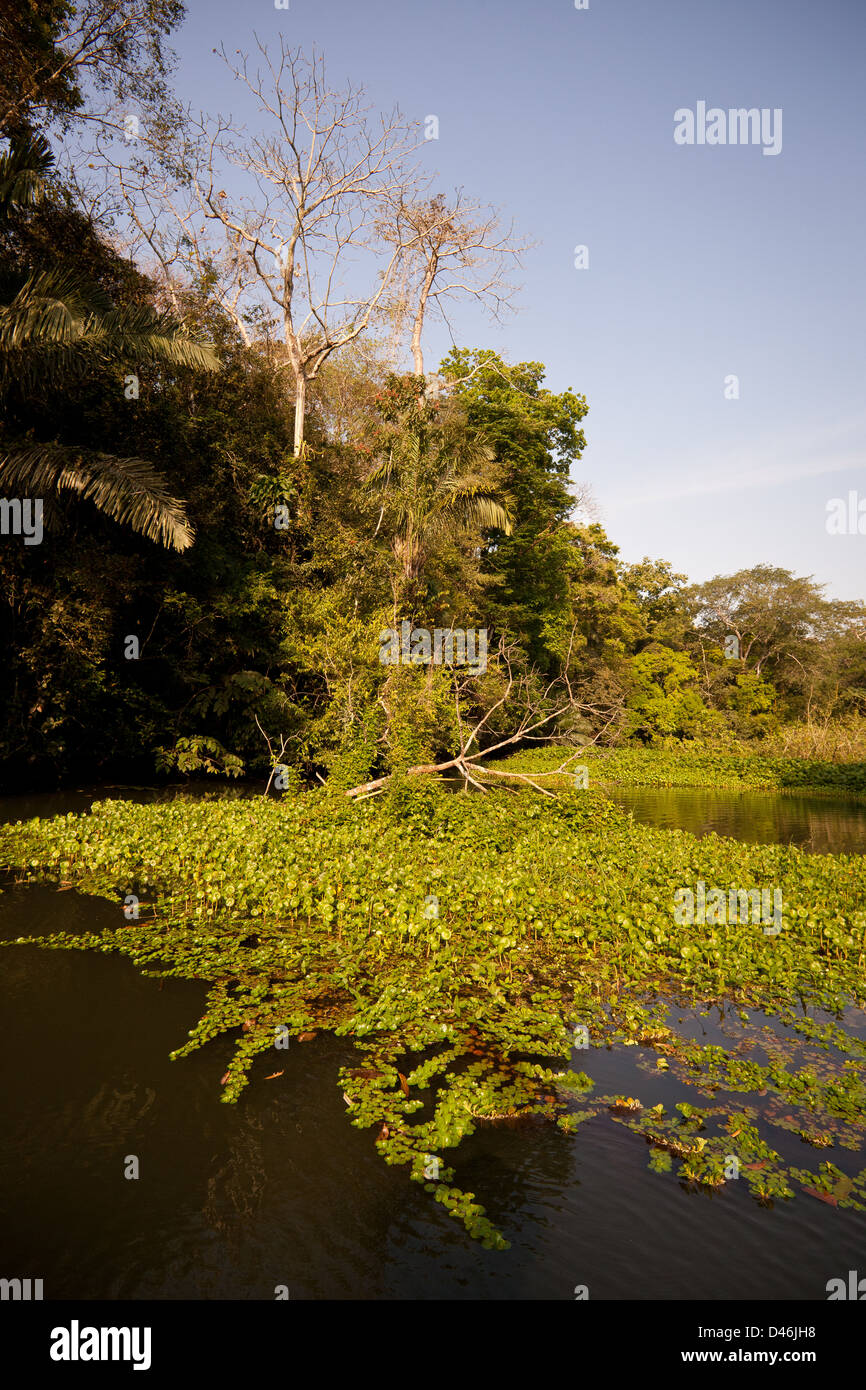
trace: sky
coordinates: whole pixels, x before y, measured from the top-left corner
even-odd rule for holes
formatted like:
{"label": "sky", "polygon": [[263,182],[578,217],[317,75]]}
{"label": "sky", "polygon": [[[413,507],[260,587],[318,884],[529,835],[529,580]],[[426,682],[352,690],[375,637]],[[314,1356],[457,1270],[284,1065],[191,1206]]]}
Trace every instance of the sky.
{"label": "sky", "polygon": [[[440,134],[423,145],[421,159],[441,189],[494,205],[532,247],[523,260],[516,311],[498,326],[469,304],[449,315],[458,346],[496,348],[508,361],[542,361],[550,390],[573,389],[587,397],[586,449],[572,476],[592,491],[597,515],[626,561],[662,557],[695,582],[764,562],[815,577],[833,598],[866,597],[866,2],[855,0],[591,0],[584,9],[571,0],[290,0],[285,10],[268,0],[187,0],[187,19],[172,41],[179,60],[173,84],[184,102],[261,127],[245,89],[232,81],[213,47],[249,52],[256,40],[323,52],[330,84],[362,84],[374,105],[420,120],[436,115]],[[768,112],[763,143],[677,143],[701,103],[700,110],[750,108]],[[828,504],[853,492],[863,505],[863,533],[829,534]],[[426,333],[425,360],[434,365],[451,347],[451,333],[440,324]],[[575,267],[577,246],[587,247],[586,267]]]}

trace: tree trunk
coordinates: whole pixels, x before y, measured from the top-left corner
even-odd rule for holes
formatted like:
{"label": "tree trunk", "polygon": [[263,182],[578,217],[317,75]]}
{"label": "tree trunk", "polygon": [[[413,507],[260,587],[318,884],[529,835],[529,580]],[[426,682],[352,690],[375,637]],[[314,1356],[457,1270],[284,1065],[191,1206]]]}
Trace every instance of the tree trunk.
{"label": "tree trunk", "polygon": [[306,394],[307,381],[304,372],[295,376],[295,410],[294,433],[294,451],[295,457],[299,457],[303,448],[304,438]]}
{"label": "tree trunk", "polygon": [[411,343],[415,375],[424,376],[423,357],[421,345],[421,339],[427,303],[435,278],[438,265],[437,259],[434,255],[428,263],[419,291],[418,305],[414,319]]}
{"label": "tree trunk", "polygon": [[415,375],[424,376],[423,355],[421,345],[421,332],[423,324],[423,311],[419,309],[414,320],[411,344]]}

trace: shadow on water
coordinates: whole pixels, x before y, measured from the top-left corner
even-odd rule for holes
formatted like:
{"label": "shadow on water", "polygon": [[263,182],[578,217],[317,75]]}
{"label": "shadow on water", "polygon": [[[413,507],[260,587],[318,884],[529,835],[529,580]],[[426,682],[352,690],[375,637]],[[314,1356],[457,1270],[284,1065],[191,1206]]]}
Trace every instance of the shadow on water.
{"label": "shadow on water", "polygon": [[[371,1133],[350,1126],[336,1080],[338,1067],[353,1055],[349,1042],[324,1035],[257,1061],[251,1084],[234,1107],[219,1103],[220,1079],[230,1057],[231,1040],[219,1040],[177,1063],[167,1058],[199,1018],[205,990],[194,982],[146,978],[121,957],[20,945],[1,949],[0,1020],[6,1045],[0,1056],[4,1120],[0,1151],[0,1274],[44,1278],[46,1298],[273,1298],[276,1285],[286,1284],[293,1299],[573,1298],[575,1285],[587,1284],[591,1298],[823,1299],[827,1280],[863,1263],[866,1216],[830,1208],[804,1196],[768,1210],[751,1201],[744,1183],[732,1183],[714,1196],[684,1190],[673,1177],[649,1173],[646,1142],[603,1117],[590,1120],[573,1137],[536,1123],[481,1126],[455,1154],[456,1181],[476,1194],[513,1245],[509,1252],[486,1252],[424,1192],[378,1158]],[[22,884],[0,896],[0,935],[6,940],[63,929],[97,930],[117,921],[113,905],[75,893]],[[573,1065],[594,1077],[598,1093],[638,1094],[647,1105],[702,1099],[668,1077],[651,1074],[641,1048],[574,1052]],[[695,1018],[693,1028],[704,1038],[722,1037],[723,1025],[715,1018]],[[140,1178],[123,1177],[129,1155],[139,1158]],[[785,1134],[804,1164],[815,1155]]]}
{"label": "shadow on water", "polygon": [[95,801],[122,800],[140,803],[166,802],[181,798],[231,798],[260,796],[266,787],[263,782],[240,786],[232,786],[203,782],[164,785],[160,787],[104,784],[70,790],[24,793],[0,797],[0,824],[33,818],[48,818],[69,813],[87,813]]}

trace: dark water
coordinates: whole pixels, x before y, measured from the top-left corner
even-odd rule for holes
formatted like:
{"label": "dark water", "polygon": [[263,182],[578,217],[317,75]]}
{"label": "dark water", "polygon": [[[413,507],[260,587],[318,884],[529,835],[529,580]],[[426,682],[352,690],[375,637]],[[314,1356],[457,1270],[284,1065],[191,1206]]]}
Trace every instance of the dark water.
{"label": "dark water", "polygon": [[36,818],[48,818],[62,814],[87,812],[95,801],[112,800],[124,800],[142,803],[170,801],[178,797],[254,797],[265,792],[265,782],[245,783],[239,786],[227,786],[223,783],[195,782],[172,784],[159,787],[104,784],[89,786],[71,790],[37,792],[0,796],[0,823]]}
{"label": "dark water", "polygon": [[681,829],[698,836],[713,833],[752,843],[792,844],[814,853],[866,853],[866,802],[844,797],[749,791],[741,792],[683,788],[605,788],[606,794],[632,813],[637,821],[667,829]]}
{"label": "dark water", "polygon": [[[835,1209],[805,1195],[767,1209],[751,1200],[744,1182],[730,1182],[716,1195],[686,1191],[673,1176],[648,1172],[648,1147],[641,1138],[601,1116],[568,1137],[551,1126],[483,1126],[455,1152],[456,1182],[474,1192],[513,1245],[509,1252],[485,1252],[431,1198],[377,1156],[371,1133],[350,1126],[335,1076],[354,1051],[348,1041],[325,1036],[257,1060],[252,1083],[235,1107],[219,1103],[220,1081],[232,1049],[222,1040],[174,1064],[167,1059],[199,1017],[205,990],[193,982],[144,978],[123,958],[13,945],[0,949],[0,1104],[0,1276],[43,1278],[46,1298],[274,1299],[276,1285],[287,1285],[292,1299],[573,1299],[575,1285],[586,1284],[592,1299],[826,1299],[826,1281],[865,1266],[866,1215]],[[0,937],[98,928],[115,922],[115,906],[71,892],[23,884],[0,895]],[[654,1068],[655,1055],[640,1048],[575,1052],[571,1063],[594,1077],[598,1091],[636,1095],[647,1105],[707,1100]],[[814,1169],[822,1157],[856,1173],[863,1156],[836,1149],[820,1154],[781,1130],[769,1132],[783,1160]],[[708,1041],[723,1041],[737,1025],[714,1010],[712,1018],[687,1017],[686,1030]],[[139,1159],[139,1180],[123,1177],[129,1155]]]}

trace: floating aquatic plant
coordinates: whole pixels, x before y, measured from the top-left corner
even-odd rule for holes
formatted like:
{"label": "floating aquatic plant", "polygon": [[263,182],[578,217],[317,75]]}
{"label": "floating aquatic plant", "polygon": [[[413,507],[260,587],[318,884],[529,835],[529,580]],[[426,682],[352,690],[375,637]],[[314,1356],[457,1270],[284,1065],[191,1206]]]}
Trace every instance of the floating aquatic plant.
{"label": "floating aquatic plant", "polygon": [[[806,1181],[761,1137],[746,1098],[761,1097],[763,1118],[792,1142],[852,1148],[862,1142],[866,1104],[866,1046],[843,1027],[842,1010],[863,1000],[863,859],[671,833],[636,824],[596,792],[573,791],[553,799],[521,794],[463,797],[420,786],[396,806],[383,799],[354,805],[327,792],[290,794],[278,802],[241,800],[97,803],[90,813],[0,827],[0,863],[21,878],[72,885],[118,903],[118,926],[98,933],[38,937],[41,947],[121,951],[148,974],[202,979],[209,985],[205,1014],[172,1056],[180,1058],[226,1033],[235,1033],[235,1053],[222,1079],[222,1099],[236,1102],[256,1060],[276,1039],[327,1031],[353,1039],[359,1059],[337,1076],[349,1123],[370,1129],[383,1160],[399,1165],[488,1247],[507,1243],[474,1195],[460,1189],[446,1156],[480,1125],[547,1121],[572,1134],[589,1119],[624,1124],[650,1146],[650,1165],[691,1185],[722,1187],[732,1156],[757,1201],[788,1198],[794,1182],[825,1197],[821,1174]],[[671,908],[675,889],[698,880],[724,884],[773,883],[784,891],[783,929],[775,937],[752,925],[704,926],[676,922]],[[592,1047],[631,1045],[646,1062],[647,1096],[596,1097],[590,1074]],[[677,1027],[677,1011],[703,1012],[726,1000],[730,1045],[700,1044]],[[703,1110],[683,1101],[676,1116],[664,1116],[651,1091],[662,1074],[708,1098]],[[139,899],[138,919],[127,920],[121,905],[132,895]],[[863,1193],[862,1179],[851,1177],[848,1206]],[[573,1046],[581,1028],[590,1048]]]}

